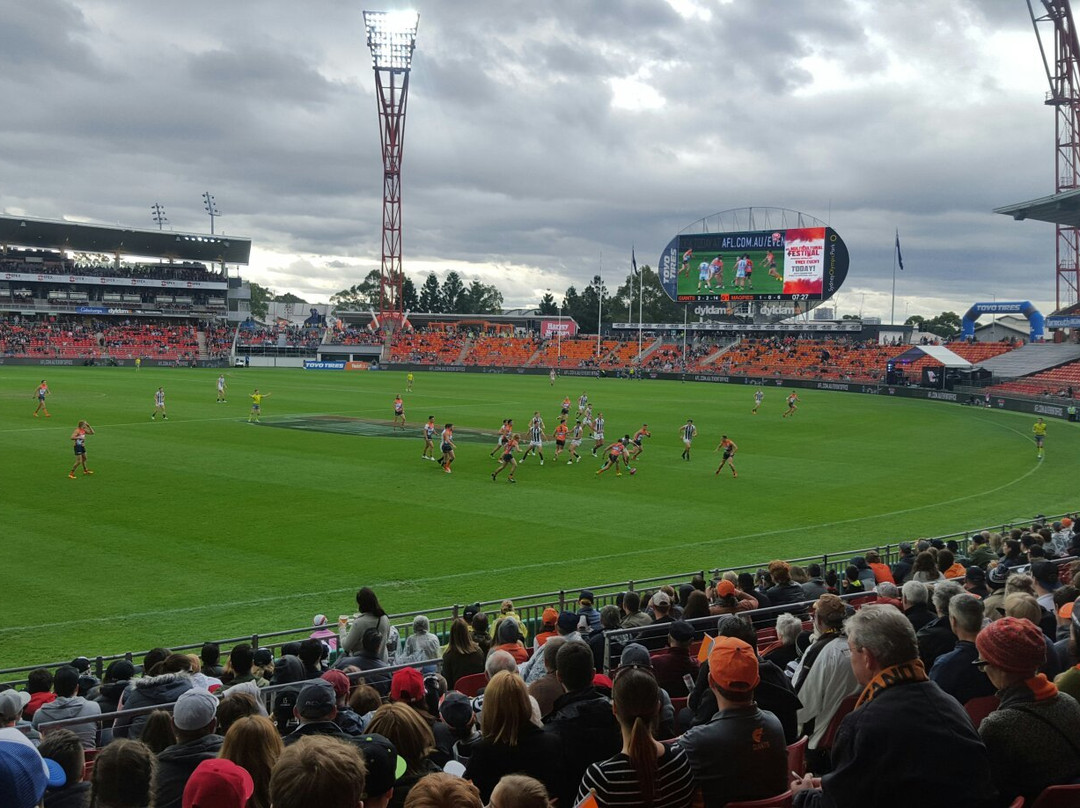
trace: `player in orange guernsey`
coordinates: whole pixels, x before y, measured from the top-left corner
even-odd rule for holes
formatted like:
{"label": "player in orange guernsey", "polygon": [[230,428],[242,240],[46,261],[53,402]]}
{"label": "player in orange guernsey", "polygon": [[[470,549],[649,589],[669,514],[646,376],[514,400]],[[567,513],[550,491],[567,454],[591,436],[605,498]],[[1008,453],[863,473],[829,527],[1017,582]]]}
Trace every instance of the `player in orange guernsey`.
{"label": "player in orange guernsey", "polygon": [[35,394],[38,400],[38,405],[33,414],[35,418],[38,417],[38,412],[43,410],[45,417],[51,417],[47,409],[46,402],[45,404],[46,397],[50,392],[45,379],[43,379],[37,389]]}
{"label": "player in orange guernsey", "polygon": [[517,433],[513,433],[508,438],[503,448],[503,454],[501,455],[499,467],[491,475],[492,480],[495,481],[499,473],[508,466],[510,467],[510,472],[508,476],[508,481],[512,483],[516,483],[515,474],[517,466],[517,462],[513,454],[518,448],[520,437]]}
{"label": "player in orange guernsey", "polygon": [[569,434],[569,428],[567,427],[565,418],[561,418],[554,431],[554,437],[556,445],[555,460],[558,460],[565,447],[566,441]]}
{"label": "player in orange guernsey", "polygon": [[621,476],[621,471],[619,467],[620,460],[625,460],[626,447],[620,439],[606,448],[606,452],[608,456],[603,466],[596,473],[597,477],[609,468],[614,466],[616,470],[616,476]]}
{"label": "player in orange guernsey", "polygon": [[646,437],[651,437],[651,433],[647,430],[647,424],[644,424],[634,435],[632,439],[633,448],[629,457],[630,461],[637,459],[643,450],[643,439]]}
{"label": "player in orange guernsey", "polygon": [[504,446],[513,430],[512,423],[512,419],[504,419],[498,433],[497,443],[495,448],[489,453],[489,457],[493,457],[502,452]]}
{"label": "player in orange guernsey", "polygon": [[400,428],[404,431],[406,424],[403,402],[399,393],[395,398],[393,404],[394,412],[393,425],[395,428],[399,426],[399,418],[400,420]]}
{"label": "player in orange guernsey", "polygon": [[83,475],[91,475],[94,473],[86,467],[86,454],[85,441],[87,436],[95,434],[93,429],[85,420],[81,420],[69,439],[73,440],[73,445],[75,456],[75,462],[68,476],[73,479],[75,478],[75,471],[81,464]]}
{"label": "player in orange guernsey", "polygon": [[728,465],[731,470],[733,477],[738,477],[737,472],[733,464],[733,457],[737,450],[736,444],[732,441],[726,435],[722,435],[722,439],[720,443],[714,451],[723,451],[723,458],[714,475],[718,475],[724,466]]}
{"label": "player in orange guernsey", "polygon": [[434,439],[437,429],[433,414],[423,427],[424,446],[421,457],[424,459],[434,461],[435,459],[433,455],[434,447]]}

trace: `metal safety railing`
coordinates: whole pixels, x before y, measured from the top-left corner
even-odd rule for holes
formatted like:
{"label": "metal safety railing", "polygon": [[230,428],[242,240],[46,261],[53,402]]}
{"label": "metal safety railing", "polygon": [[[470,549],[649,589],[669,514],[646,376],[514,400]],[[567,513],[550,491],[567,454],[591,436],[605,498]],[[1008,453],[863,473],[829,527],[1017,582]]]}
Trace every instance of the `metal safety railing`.
{"label": "metal safety railing", "polygon": [[[708,581],[727,571],[754,573],[768,566],[768,561],[754,563],[685,571],[637,579],[630,579],[477,602],[480,610],[488,614],[492,625],[499,616],[502,603],[509,599],[514,605],[514,611],[532,634],[542,625],[542,612],[547,608],[576,611],[579,591],[588,590],[594,594],[594,608],[614,603],[623,592],[634,591],[646,594],[665,585],[677,587],[699,575]],[[448,639],[450,626],[467,608],[465,603],[389,614],[391,624],[397,629],[402,646],[411,632],[413,618],[422,615],[429,617],[430,631],[444,643]],[[783,559],[793,566],[821,565],[822,573],[831,570],[841,575],[851,557],[862,556],[872,550],[878,552],[884,563],[891,564],[897,560],[899,543],[908,539],[837,552]],[[232,646],[248,642],[253,649],[268,648],[276,653],[284,643],[306,640],[315,627],[308,626],[213,640],[225,655]],[[929,540],[964,539],[979,531],[1005,532],[1018,525],[1028,526],[1037,521],[1054,521],[1072,513],[1056,515],[1018,516],[1007,522],[989,524],[968,530],[925,538]],[[70,663],[70,659],[0,669],[0,685],[16,686],[26,683],[26,673],[40,668],[53,669]],[[100,679],[109,663],[122,658],[137,664],[151,649],[88,656],[92,673]],[[205,642],[186,642],[178,645],[161,645],[175,652],[198,651]]]}

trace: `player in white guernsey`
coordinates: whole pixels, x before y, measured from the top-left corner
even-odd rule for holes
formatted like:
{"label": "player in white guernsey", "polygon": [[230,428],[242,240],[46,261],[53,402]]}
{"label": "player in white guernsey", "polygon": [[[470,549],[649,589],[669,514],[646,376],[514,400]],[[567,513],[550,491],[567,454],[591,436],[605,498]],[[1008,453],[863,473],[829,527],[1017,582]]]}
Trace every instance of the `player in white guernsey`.
{"label": "player in white guernsey", "polygon": [[226,403],[226,399],[225,397],[227,386],[224,374],[220,374],[217,380],[217,403]]}
{"label": "player in white guernsey", "polygon": [[574,426],[571,430],[570,437],[570,445],[569,454],[570,458],[567,462],[568,465],[576,462],[580,462],[581,457],[577,451],[581,444],[584,428],[581,420],[577,420]]}
{"label": "player in white guernsey", "polygon": [[167,417],[165,405],[165,395],[163,387],[159,387],[154,395],[155,407],[154,411],[151,415],[151,420],[155,419],[158,412],[162,414],[164,420],[168,420]]}
{"label": "player in white guernsey", "polygon": [[541,467],[544,463],[543,448],[543,442],[545,435],[542,420],[535,416],[528,430],[529,446],[521,458],[520,462],[524,462],[528,457],[534,451],[538,454]]}
{"label": "player in white guernsey", "polygon": [[578,414],[579,416],[585,411],[588,404],[588,396],[584,391],[578,400]]}
{"label": "player in white guernsey", "polygon": [[763,400],[764,394],[763,390],[760,388],[754,393],[754,406],[752,410],[752,414],[757,414]]}
{"label": "player in white guernsey", "polygon": [[594,445],[592,449],[592,456],[597,456],[598,449],[602,447],[604,443],[604,434],[605,420],[602,412],[598,412],[596,419],[592,422],[592,437],[594,441]]}
{"label": "player in white guernsey", "polygon": [[692,441],[697,433],[697,428],[693,423],[692,419],[688,419],[686,423],[680,429],[680,434],[684,444],[684,448],[681,457],[688,461],[690,460],[690,453]]}

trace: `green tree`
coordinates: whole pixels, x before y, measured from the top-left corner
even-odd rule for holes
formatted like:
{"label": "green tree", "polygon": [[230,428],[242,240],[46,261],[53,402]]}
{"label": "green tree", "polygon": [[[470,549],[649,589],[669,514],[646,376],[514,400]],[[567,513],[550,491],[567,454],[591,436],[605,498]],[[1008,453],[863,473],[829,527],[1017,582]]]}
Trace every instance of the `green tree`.
{"label": "green tree", "polygon": [[379,306],[380,269],[372,269],[362,282],[340,291],[331,296],[330,302],[336,309],[344,311],[366,311],[371,308]]}
{"label": "green tree", "polygon": [[641,296],[641,317],[643,323],[681,323],[684,315],[684,304],[676,304],[662,288],[658,274],[649,265],[642,265],[639,270],[643,283],[643,290],[639,292],[638,278],[632,274],[628,274],[625,282],[617,289],[612,302],[614,320],[621,320],[629,313],[631,322],[637,322],[639,311],[639,293]]}
{"label": "green tree", "polygon": [[421,288],[418,302],[420,311],[430,313],[440,313],[444,312],[438,277],[434,272],[430,272]]}
{"label": "green tree", "polygon": [[613,321],[611,299],[601,277],[597,274],[582,292],[580,301],[581,317],[574,316],[579,326],[587,332],[595,333],[599,314],[602,323],[609,324]]}
{"label": "green tree", "polygon": [[468,313],[463,307],[468,304],[464,298],[465,288],[460,276],[456,271],[449,271],[442,284],[440,290],[440,296],[444,312],[451,313]]}
{"label": "green tree", "polygon": [[472,314],[500,314],[503,300],[501,292],[493,285],[484,284],[475,278],[462,294],[458,307],[461,313]]}
{"label": "green tree", "polygon": [[419,303],[419,299],[416,287],[412,280],[407,276],[402,279],[402,301],[403,311],[414,311],[418,309]]}
{"label": "green tree", "polygon": [[[943,312],[935,317],[928,319],[921,319],[919,323],[920,331],[945,338],[953,337],[960,333],[962,324],[961,317],[954,312]],[[916,318],[908,318],[909,323]]]}
{"label": "green tree", "polygon": [[307,305],[308,301],[292,293],[286,293],[274,295],[273,300],[274,302],[283,303],[302,304]]}
{"label": "green tree", "polygon": [[564,315],[572,318],[581,326],[583,322],[581,318],[584,312],[581,297],[574,286],[572,285],[565,291],[562,307],[562,311]]}
{"label": "green tree", "polygon": [[273,296],[272,290],[252,281],[248,282],[250,293],[250,309],[253,316],[259,320],[265,320],[268,313],[269,303]]}
{"label": "green tree", "polygon": [[538,313],[543,316],[556,316],[558,313],[558,309],[553,295],[548,291],[543,297],[540,302]]}

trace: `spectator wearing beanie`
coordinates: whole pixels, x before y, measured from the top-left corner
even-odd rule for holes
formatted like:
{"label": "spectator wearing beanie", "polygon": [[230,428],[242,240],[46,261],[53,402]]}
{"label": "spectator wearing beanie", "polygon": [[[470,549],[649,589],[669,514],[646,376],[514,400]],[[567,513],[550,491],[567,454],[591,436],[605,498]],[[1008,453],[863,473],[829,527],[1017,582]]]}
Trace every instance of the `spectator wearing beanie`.
{"label": "spectator wearing beanie", "polygon": [[579,617],[584,617],[587,621],[589,632],[594,631],[600,628],[600,611],[593,606],[595,598],[593,592],[589,590],[581,590],[578,603],[579,608],[577,613]]}
{"label": "spectator wearing beanie", "polygon": [[1059,692],[1056,686],[1037,671],[1046,660],[1046,644],[1042,632],[1028,620],[1005,616],[981,631],[976,639],[980,666],[997,689],[1001,700],[999,708],[984,719],[978,730],[990,755],[994,781],[1004,802],[1010,802],[1019,795],[1032,802],[1047,786],[1070,782],[1080,776],[1080,705],[1071,697]]}

